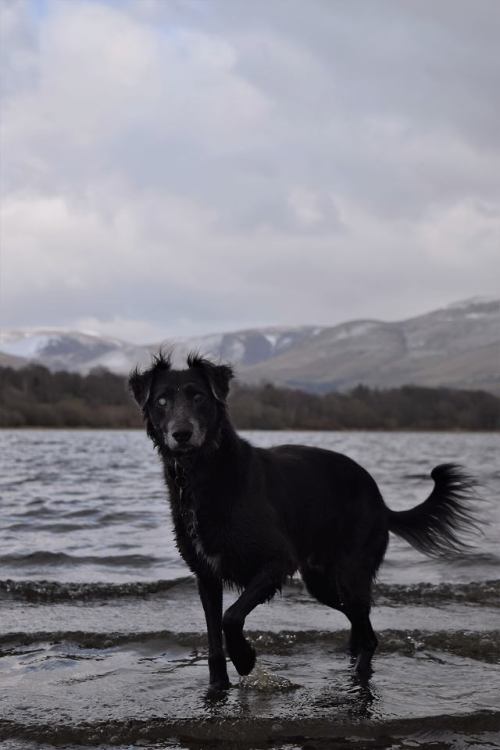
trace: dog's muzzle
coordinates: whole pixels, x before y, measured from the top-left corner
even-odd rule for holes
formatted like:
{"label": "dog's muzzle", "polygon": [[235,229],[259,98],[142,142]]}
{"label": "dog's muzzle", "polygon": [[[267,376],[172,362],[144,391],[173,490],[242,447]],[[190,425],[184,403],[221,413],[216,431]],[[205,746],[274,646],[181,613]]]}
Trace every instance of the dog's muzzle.
{"label": "dog's muzzle", "polygon": [[169,424],[164,434],[164,440],[169,449],[173,451],[179,451],[183,452],[198,448],[203,444],[205,433],[193,419],[188,422]]}

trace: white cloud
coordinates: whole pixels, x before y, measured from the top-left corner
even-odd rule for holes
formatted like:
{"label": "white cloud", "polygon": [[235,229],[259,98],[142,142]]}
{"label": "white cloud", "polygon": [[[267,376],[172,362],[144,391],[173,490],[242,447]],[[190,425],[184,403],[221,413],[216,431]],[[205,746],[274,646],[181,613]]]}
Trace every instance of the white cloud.
{"label": "white cloud", "polygon": [[312,191],[298,186],[290,191],[288,201],[298,221],[306,227],[320,224],[324,216],[320,203],[320,197]]}
{"label": "white cloud", "polygon": [[495,267],[499,260],[500,252],[500,214],[495,206],[489,205],[474,199],[466,199],[452,206],[448,210],[429,217],[419,228],[419,237],[429,258],[440,267],[463,270],[468,273],[475,273],[476,267],[479,263],[486,271]]}
{"label": "white cloud", "polygon": [[102,319],[90,316],[75,319],[74,326],[76,330],[93,334],[119,339],[138,344],[146,344],[150,343],[154,344],[161,341],[165,336],[165,328],[161,326],[152,324],[150,321],[145,320],[129,319],[117,316],[107,319]]}
{"label": "white cloud", "polygon": [[289,4],[239,3],[195,3],[134,2],[113,5],[97,0],[48,0],[46,14],[36,15],[29,1],[1,3],[6,77],[3,82],[1,183],[3,201],[1,225],[3,319],[10,325],[80,324],[127,338],[204,332],[261,323],[335,322],[353,316],[405,316],[462,297],[500,291],[500,150],[497,84],[500,68],[493,29],[500,24],[499,8],[479,0],[474,14],[462,2],[407,5],[382,0],[375,6],[339,3]]}

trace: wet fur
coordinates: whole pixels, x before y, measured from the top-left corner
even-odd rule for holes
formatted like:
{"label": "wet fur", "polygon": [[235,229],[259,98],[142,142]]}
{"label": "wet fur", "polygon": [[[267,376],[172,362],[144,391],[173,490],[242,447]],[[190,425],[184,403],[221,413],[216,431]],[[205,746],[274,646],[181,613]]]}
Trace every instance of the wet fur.
{"label": "wet fur", "polygon": [[[390,530],[401,536],[425,553],[444,553],[461,548],[456,532],[472,522],[466,501],[472,483],[457,466],[441,465],[431,472],[436,485],[428,499],[410,511],[395,512],[388,509],[371,474],[345,455],[308,446],[283,445],[267,449],[254,447],[236,434],[225,407],[232,369],[193,355],[189,357],[187,370],[172,370],[169,358],[159,355],[146,372],[133,371],[129,385],[144,414],[147,432],[161,455],[179,552],[197,578],[208,630],[210,686],[217,690],[229,688],[222,633],[228,655],[239,673],[248,674],[255,664],[255,651],[243,635],[244,618],[259,604],[271,599],[289,577],[299,571],[309,592],[321,602],[345,614],[351,623],[350,651],[355,656],[357,673],[368,675],[377,640],[369,620],[372,583],[386,551]],[[186,452],[173,452],[166,442],[164,425],[174,423],[179,414],[205,432],[204,444]],[[241,593],[236,602],[222,615],[223,585],[236,586]],[[158,396],[167,388],[172,395],[169,414],[163,416],[157,405]],[[184,388],[199,388],[203,394],[189,412],[189,401]]]}

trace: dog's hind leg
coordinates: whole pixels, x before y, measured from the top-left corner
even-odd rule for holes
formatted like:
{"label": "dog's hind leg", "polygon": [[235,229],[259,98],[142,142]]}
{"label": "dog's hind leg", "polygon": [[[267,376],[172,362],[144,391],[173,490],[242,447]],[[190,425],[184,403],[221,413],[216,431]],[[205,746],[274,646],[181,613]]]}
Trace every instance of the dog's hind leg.
{"label": "dog's hind leg", "polygon": [[336,577],[335,573],[326,573],[324,566],[317,564],[300,567],[300,572],[303,580],[310,594],[320,602],[339,611],[343,611],[342,599],[339,588],[336,584]]}
{"label": "dog's hind leg", "polygon": [[228,689],[230,685],[227,673],[226,660],[223,648],[222,635],[222,610],[223,600],[222,583],[213,578],[198,576],[198,590],[206,618],[209,653],[208,659],[210,686],[211,690],[223,690]]}
{"label": "dog's hind leg", "polygon": [[371,591],[371,579],[365,575],[347,577],[335,569],[328,568],[328,572],[323,566],[316,565],[301,567],[301,575],[308,590],[318,601],[342,612],[347,616],[351,624],[351,632],[349,644],[349,650],[356,659],[355,670],[361,675],[369,675],[371,659],[377,645],[377,640],[370,621]]}
{"label": "dog's hind leg", "polygon": [[273,562],[264,567],[250,582],[236,601],[228,608],[223,617],[223,627],[228,655],[240,675],[246,675],[250,673],[255,665],[256,655],[255,651],[243,635],[243,630],[245,619],[252,610],[260,604],[270,600],[281,587],[288,573],[287,569],[280,562]]}
{"label": "dog's hind leg", "polygon": [[355,669],[358,674],[368,677],[371,673],[371,663],[373,655],[378,645],[378,641],[372,627],[370,619],[370,607],[362,602],[353,602],[346,608],[345,612],[351,623],[350,652],[356,658]]}
{"label": "dog's hind leg", "polygon": [[339,575],[339,588],[342,593],[343,610],[351,624],[351,632],[349,646],[352,656],[356,658],[355,669],[358,674],[365,677],[370,676],[371,672],[371,663],[372,657],[377,647],[378,641],[372,627],[370,619],[371,601],[371,576],[364,571],[350,571],[349,576]]}

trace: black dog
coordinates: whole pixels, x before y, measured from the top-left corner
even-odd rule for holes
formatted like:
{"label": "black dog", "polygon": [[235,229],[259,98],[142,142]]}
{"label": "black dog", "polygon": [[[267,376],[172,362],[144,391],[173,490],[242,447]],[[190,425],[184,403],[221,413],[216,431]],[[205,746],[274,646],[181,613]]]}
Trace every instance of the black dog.
{"label": "black dog", "polygon": [[[269,600],[298,569],[309,592],[321,602],[344,613],[351,623],[350,647],[359,674],[369,674],[371,658],[378,643],[370,622],[371,585],[387,549],[389,530],[401,536],[418,549],[431,555],[459,549],[461,543],[455,533],[473,520],[464,503],[472,483],[455,465],[440,465],[431,472],[436,485],[427,500],[413,509],[397,512],[388,509],[373,478],[353,460],[332,451],[298,445],[284,445],[268,449],[255,448],[236,434],[227,414],[226,401],[233,372],[228,365],[216,365],[196,355],[188,356],[188,370],[172,370],[170,360],[160,353],[146,372],[133,371],[129,385],[144,414],[147,432],[161,455],[168,487],[178,550],[196,576],[208,629],[210,686],[215,689],[229,688],[222,635],[224,631],[227,653],[240,675],[247,675],[255,665],[255,651],[242,634],[246,616],[259,604]],[[222,615],[223,583],[235,586],[242,592],[236,602]]]}

